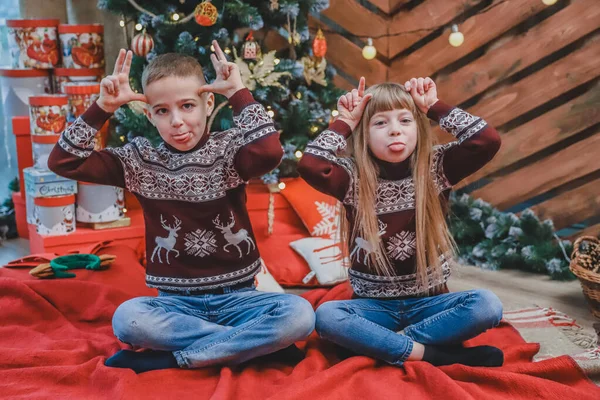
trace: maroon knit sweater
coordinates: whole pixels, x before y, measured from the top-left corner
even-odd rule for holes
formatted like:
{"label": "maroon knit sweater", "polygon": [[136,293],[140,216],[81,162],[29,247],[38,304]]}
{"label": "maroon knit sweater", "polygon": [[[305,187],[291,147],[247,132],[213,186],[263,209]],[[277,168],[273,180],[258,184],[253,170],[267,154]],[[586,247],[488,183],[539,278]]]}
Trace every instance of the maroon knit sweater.
{"label": "maroon knit sweater", "polygon": [[[355,294],[362,297],[386,298],[395,297],[408,297],[421,295],[416,284],[416,233],[415,191],[409,159],[399,163],[392,163],[376,160],[379,170],[376,209],[383,246],[394,269],[395,276],[381,276],[370,267],[368,255],[373,249],[360,237],[348,244],[352,262],[349,275]],[[482,167],[493,158],[500,145],[500,135],[482,119],[438,101],[429,109],[428,117],[439,123],[440,127],[455,136],[457,140],[447,144],[434,147],[432,177],[445,206],[453,185]],[[355,160],[341,156],[346,146],[346,140],[351,134],[350,126],[340,121],[336,121],[313,141],[309,143],[298,168],[302,177],[313,187],[342,201],[348,215],[350,230],[354,229],[355,206],[358,202],[358,178]],[[450,274],[448,260],[442,259],[443,275],[437,278],[429,273],[428,290],[445,291],[445,284]]]}
{"label": "maroon knit sweater", "polygon": [[242,89],[228,99],[234,110],[235,127],[227,131],[205,134],[196,147],[183,153],[164,143],[154,148],[146,138],[139,137],[122,147],[93,151],[93,140],[97,131],[111,115],[94,104],[64,132],[49,157],[49,167],[53,172],[71,179],[126,188],[137,197],[142,207],[145,222],[147,261],[146,281],[148,286],[170,291],[205,290],[232,285],[251,280],[261,267],[261,261],[247,211],[245,186],[249,179],[260,176],[272,170],[280,163],[283,153],[278,133],[263,107],[255,101],[248,89]]}

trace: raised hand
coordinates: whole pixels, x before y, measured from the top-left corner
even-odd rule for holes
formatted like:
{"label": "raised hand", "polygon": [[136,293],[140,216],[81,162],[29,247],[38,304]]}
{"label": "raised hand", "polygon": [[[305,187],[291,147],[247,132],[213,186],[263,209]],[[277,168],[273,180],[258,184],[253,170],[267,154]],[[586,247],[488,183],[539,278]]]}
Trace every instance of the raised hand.
{"label": "raised hand", "polygon": [[337,106],[339,114],[338,119],[349,125],[352,130],[354,130],[362,117],[362,115],[367,104],[372,97],[372,94],[364,95],[365,85],[365,78],[361,76],[359,83],[358,88],[341,96],[338,100]]}
{"label": "raised hand", "polygon": [[422,78],[412,78],[404,84],[406,90],[409,91],[416,105],[422,112],[427,113],[430,107],[438,101],[437,93],[437,89],[434,81],[430,77]]}
{"label": "raised hand", "polygon": [[100,84],[100,95],[97,101],[98,106],[107,112],[113,113],[121,106],[132,101],[138,101],[147,102],[146,98],[143,94],[134,92],[131,88],[129,82],[129,76],[133,52],[121,49],[116,61],[113,73],[103,79]]}
{"label": "raised hand", "polygon": [[212,42],[215,52],[210,57],[216,73],[216,79],[210,84],[204,85],[200,88],[199,93],[210,92],[220,94],[229,98],[239,90],[245,87],[242,81],[239,69],[235,63],[227,61],[227,59],[216,40]]}

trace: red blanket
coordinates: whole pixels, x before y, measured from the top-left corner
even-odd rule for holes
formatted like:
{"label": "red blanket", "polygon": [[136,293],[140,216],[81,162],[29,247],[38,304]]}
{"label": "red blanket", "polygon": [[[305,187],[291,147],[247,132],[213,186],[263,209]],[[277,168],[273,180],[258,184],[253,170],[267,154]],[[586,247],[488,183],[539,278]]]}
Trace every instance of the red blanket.
{"label": "red blanket", "polygon": [[[153,398],[236,399],[348,399],[353,398],[472,399],[600,399],[600,390],[589,381],[571,358],[566,356],[535,363],[529,361],[538,350],[538,345],[525,343],[514,328],[504,324],[472,340],[470,344],[491,344],[505,350],[506,365],[500,368],[475,368],[456,365],[438,368],[423,362],[407,362],[404,368],[393,367],[366,357],[349,356],[335,346],[319,339],[313,334],[306,343],[299,343],[299,347],[307,350],[307,357],[296,366],[275,360],[257,360],[232,368],[210,368],[198,370],[162,370],[136,375],[132,370],[109,368],[103,365],[106,358],[125,346],[117,341],[112,333],[111,318],[116,307],[128,298],[156,293],[144,286],[144,272],[133,251],[120,245],[101,248],[100,253],[117,254],[117,261],[106,271],[75,270],[77,277],[72,279],[38,280],[27,275],[28,269],[0,268],[0,398],[19,399],[149,399]],[[316,306],[328,300],[349,298],[349,286],[341,285],[330,290],[318,289],[303,295]]]}

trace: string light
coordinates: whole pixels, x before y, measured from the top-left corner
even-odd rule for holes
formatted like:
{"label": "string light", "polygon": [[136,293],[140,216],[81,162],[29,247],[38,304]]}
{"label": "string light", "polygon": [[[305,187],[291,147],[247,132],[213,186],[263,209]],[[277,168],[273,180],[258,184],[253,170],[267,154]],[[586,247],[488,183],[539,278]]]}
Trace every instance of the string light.
{"label": "string light", "polygon": [[296,95],[297,98],[300,99],[302,98],[302,94],[301,92],[297,92]]}
{"label": "string light", "polygon": [[374,59],[377,53],[377,49],[373,46],[373,42],[371,38],[368,38],[367,43],[367,44],[362,50],[362,54],[365,59],[369,60]]}
{"label": "string light", "polygon": [[542,0],[543,4],[544,4],[548,6],[553,5],[558,1],[556,0]]}
{"label": "string light", "polygon": [[280,182],[278,185],[278,188],[281,190],[285,189],[286,185],[284,182]]}
{"label": "string light", "polygon": [[318,127],[313,125],[310,129],[312,133],[316,133],[319,129]]}
{"label": "string light", "polygon": [[120,20],[119,23],[120,27],[124,27],[125,26],[125,22],[124,20]]}
{"label": "string light", "polygon": [[274,60],[274,64],[277,65],[280,63],[280,59],[276,58]]}
{"label": "string light", "polygon": [[268,110],[267,113],[270,118],[273,118],[275,114],[273,110]]}
{"label": "string light", "polygon": [[143,28],[143,26],[139,23],[138,22],[135,26],[135,28],[137,31],[141,31]]}
{"label": "string light", "polygon": [[122,211],[124,212],[122,213],[127,213],[127,209],[124,207]]}
{"label": "string light", "polygon": [[454,24],[453,24],[451,28],[451,33],[449,36],[449,43],[454,47],[458,47],[462,45],[464,41],[464,36],[459,30],[458,25]]}
{"label": "string light", "polygon": [[298,150],[294,153],[296,157],[296,158],[300,159],[302,157],[303,153],[299,150]]}
{"label": "string light", "polygon": [[332,109],[331,114],[333,117],[337,117],[339,114],[338,110],[333,110]]}
{"label": "string light", "polygon": [[178,13],[174,13],[172,16],[172,20],[174,21],[178,21],[180,19],[180,15]]}
{"label": "string light", "polygon": [[231,53],[231,50],[228,48],[227,47],[224,51],[224,53],[229,54]]}
{"label": "string light", "polygon": [[211,44],[210,49],[212,52],[215,52],[215,48],[214,45]]}

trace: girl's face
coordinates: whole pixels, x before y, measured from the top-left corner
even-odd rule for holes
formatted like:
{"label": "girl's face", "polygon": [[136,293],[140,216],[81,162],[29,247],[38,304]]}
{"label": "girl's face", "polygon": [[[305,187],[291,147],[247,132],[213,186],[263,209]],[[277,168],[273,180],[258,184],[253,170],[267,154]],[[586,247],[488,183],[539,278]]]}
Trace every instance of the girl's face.
{"label": "girl's face", "polygon": [[416,119],[411,111],[406,109],[394,109],[376,113],[371,117],[368,127],[369,132],[368,145],[374,156],[383,161],[394,163],[402,162],[409,158],[416,148],[418,131]]}

